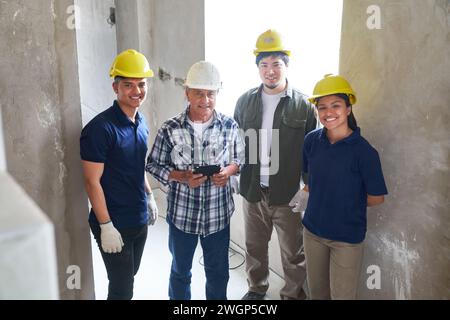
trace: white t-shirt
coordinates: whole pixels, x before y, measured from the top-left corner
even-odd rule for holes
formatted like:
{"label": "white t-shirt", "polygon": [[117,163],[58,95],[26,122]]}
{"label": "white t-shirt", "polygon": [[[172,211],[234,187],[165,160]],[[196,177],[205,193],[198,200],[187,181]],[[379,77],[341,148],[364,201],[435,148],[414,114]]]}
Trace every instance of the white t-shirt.
{"label": "white t-shirt", "polygon": [[188,116],[187,119],[188,123],[193,127],[195,135],[202,141],[203,141],[203,135],[206,129],[210,126],[214,119],[214,116],[210,116],[212,117],[207,121],[203,123],[195,122],[193,122]]}
{"label": "white t-shirt", "polygon": [[279,102],[281,97],[285,96],[285,91],[274,95],[270,95],[262,91],[263,114],[262,115],[262,124],[260,132],[260,144],[259,153],[261,165],[260,170],[260,183],[265,186],[269,186],[269,179],[270,157],[270,150],[272,142],[272,133],[274,114]]}

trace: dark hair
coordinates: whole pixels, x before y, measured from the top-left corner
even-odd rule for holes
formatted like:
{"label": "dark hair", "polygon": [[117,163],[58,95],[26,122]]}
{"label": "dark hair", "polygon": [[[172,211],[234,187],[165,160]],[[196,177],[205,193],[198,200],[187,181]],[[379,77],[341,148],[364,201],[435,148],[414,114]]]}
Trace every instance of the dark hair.
{"label": "dark hair", "polygon": [[115,78],[114,76],[114,82],[116,83],[118,83],[122,80],[126,78],[121,76],[116,76]]}
{"label": "dark hair", "polygon": [[[348,124],[349,128],[353,130],[354,132],[357,128],[357,122],[352,110],[352,106],[350,103],[350,102],[349,98],[347,94],[339,93],[335,94],[331,94],[343,99],[345,101],[346,107],[350,107],[351,109],[351,111],[349,115],[348,116]],[[315,103],[317,106],[317,104],[321,97],[316,99]],[[323,129],[326,131],[326,128]]]}
{"label": "dark hair", "polygon": [[289,62],[289,56],[285,53],[281,51],[275,51],[273,52],[263,52],[259,53],[256,57],[256,65],[259,66],[259,62],[264,58],[269,57],[278,57],[282,59],[286,66],[288,66]]}

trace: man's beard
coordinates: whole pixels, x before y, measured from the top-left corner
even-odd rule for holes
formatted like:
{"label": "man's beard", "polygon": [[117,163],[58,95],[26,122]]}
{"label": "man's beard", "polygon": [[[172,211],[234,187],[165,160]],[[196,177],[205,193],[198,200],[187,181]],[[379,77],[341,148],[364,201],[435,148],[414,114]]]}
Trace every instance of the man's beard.
{"label": "man's beard", "polygon": [[264,83],[264,86],[269,89],[272,90],[278,87],[279,85],[279,83],[269,85]]}

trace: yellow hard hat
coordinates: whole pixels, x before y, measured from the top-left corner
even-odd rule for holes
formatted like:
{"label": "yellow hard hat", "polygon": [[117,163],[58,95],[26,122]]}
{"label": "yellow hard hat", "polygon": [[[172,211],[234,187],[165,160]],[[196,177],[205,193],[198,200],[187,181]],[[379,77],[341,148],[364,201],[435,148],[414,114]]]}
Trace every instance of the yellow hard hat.
{"label": "yellow hard hat", "polygon": [[323,79],[320,80],[315,86],[313,91],[313,95],[308,99],[311,103],[315,104],[316,100],[321,97],[329,95],[341,93],[341,94],[345,94],[348,96],[350,104],[353,105],[356,103],[356,98],[355,94],[348,81],[343,77],[338,75],[326,74]]}
{"label": "yellow hard hat", "polygon": [[291,52],[285,49],[283,45],[281,35],[277,31],[269,29],[258,37],[256,44],[256,49],[253,51],[255,55],[257,55],[262,52],[282,52],[290,56]]}
{"label": "yellow hard hat", "polygon": [[110,69],[109,74],[111,78],[118,76],[129,78],[148,78],[153,77],[154,73],[150,68],[148,61],[145,56],[141,53],[137,51],[132,49],[128,49],[120,53],[115,59]]}

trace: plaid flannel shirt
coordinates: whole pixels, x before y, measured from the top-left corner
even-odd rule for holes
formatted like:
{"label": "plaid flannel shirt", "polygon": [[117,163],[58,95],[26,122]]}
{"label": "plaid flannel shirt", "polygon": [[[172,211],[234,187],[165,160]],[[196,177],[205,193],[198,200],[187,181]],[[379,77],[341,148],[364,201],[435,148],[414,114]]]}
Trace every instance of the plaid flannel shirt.
{"label": "plaid flannel shirt", "polygon": [[147,159],[146,170],[164,185],[169,187],[167,198],[168,203],[167,214],[176,227],[184,232],[206,236],[224,229],[230,222],[231,216],[235,209],[230,181],[223,187],[217,187],[209,179],[197,188],[191,188],[186,184],[168,180],[169,175],[172,170],[189,170],[195,165],[218,165],[225,167],[233,163],[240,167],[244,160],[245,145],[236,122],[231,118],[214,111],[214,120],[204,133],[202,138],[197,137],[192,127],[187,120],[188,108],[177,116],[166,121],[159,130],[150,154]]}

